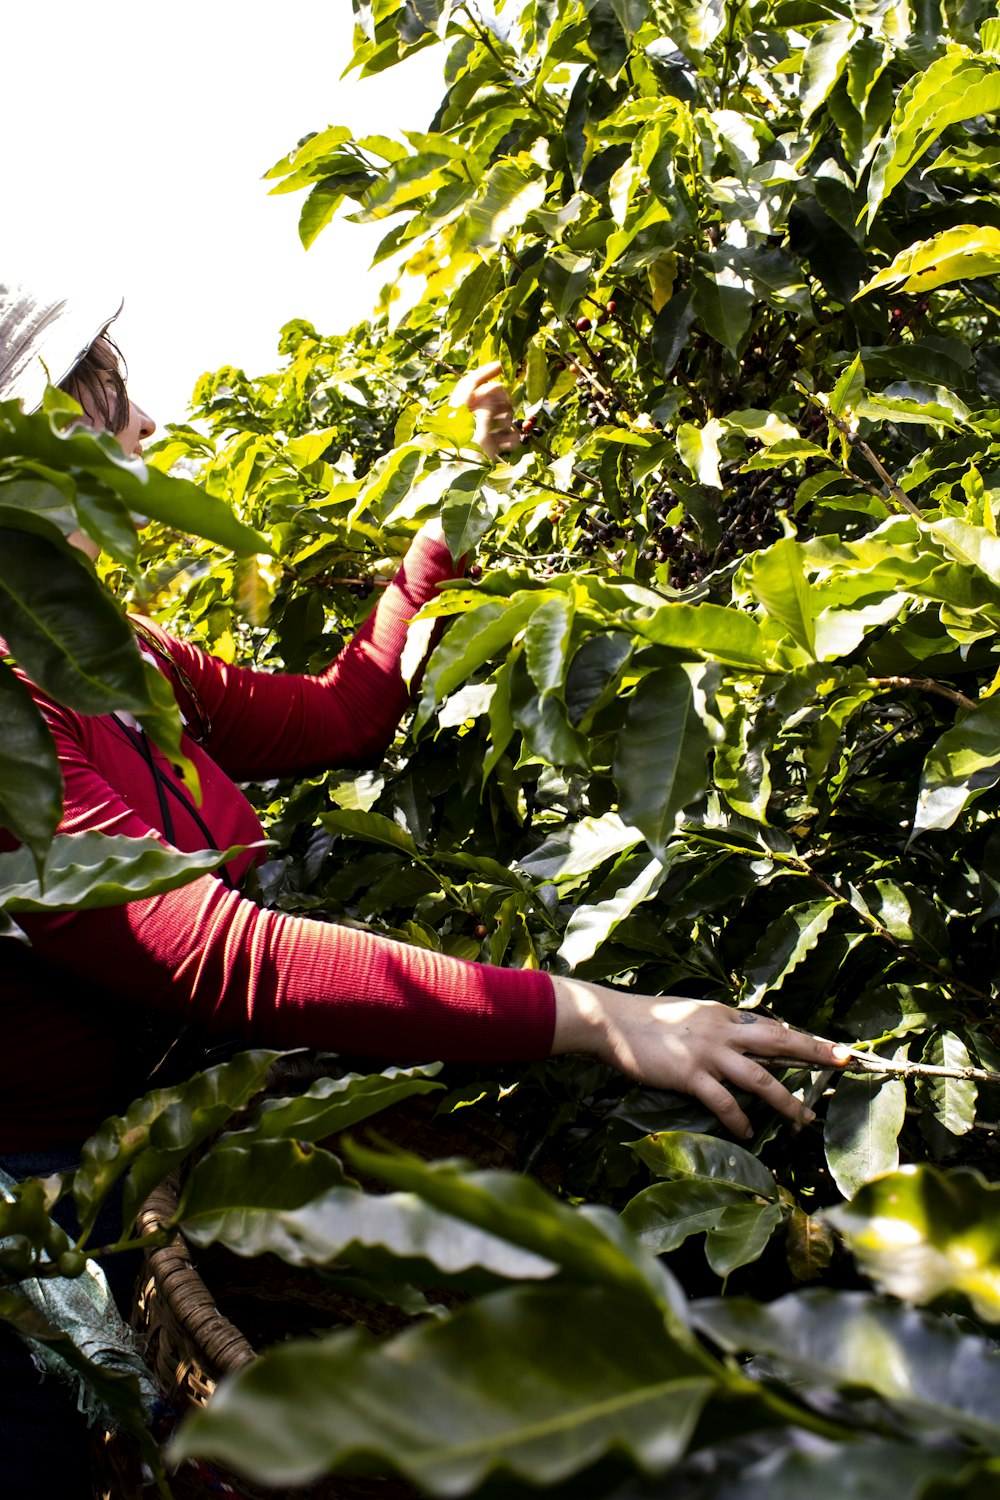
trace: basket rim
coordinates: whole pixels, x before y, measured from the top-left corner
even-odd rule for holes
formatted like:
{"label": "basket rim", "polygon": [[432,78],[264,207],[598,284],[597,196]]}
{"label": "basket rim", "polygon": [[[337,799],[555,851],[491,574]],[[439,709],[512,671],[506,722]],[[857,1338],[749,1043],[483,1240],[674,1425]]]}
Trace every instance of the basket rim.
{"label": "basket rim", "polygon": [[[217,1309],[213,1295],[191,1261],[189,1248],[179,1231],[165,1246],[146,1250],[147,1278],[154,1280],[158,1297],[198,1350],[200,1357],[213,1374],[220,1376],[233,1373],[256,1359],[256,1353],[241,1331]],[[178,1178],[173,1173],[150,1192],[137,1217],[139,1237],[151,1236],[169,1228],[176,1214],[180,1195]]]}

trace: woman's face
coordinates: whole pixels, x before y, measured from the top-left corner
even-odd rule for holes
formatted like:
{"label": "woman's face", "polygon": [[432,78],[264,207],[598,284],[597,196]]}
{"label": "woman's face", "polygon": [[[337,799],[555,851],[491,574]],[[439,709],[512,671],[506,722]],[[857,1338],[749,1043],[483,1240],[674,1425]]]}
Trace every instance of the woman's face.
{"label": "woman's face", "polygon": [[[155,432],[155,423],[151,417],[130,398],[128,405],[128,419],[126,424],[115,436],[127,455],[132,456],[140,456],[142,452],[142,443]],[[104,430],[105,426],[103,415],[95,410],[86,390],[80,392],[80,400],[86,422],[97,431]]]}

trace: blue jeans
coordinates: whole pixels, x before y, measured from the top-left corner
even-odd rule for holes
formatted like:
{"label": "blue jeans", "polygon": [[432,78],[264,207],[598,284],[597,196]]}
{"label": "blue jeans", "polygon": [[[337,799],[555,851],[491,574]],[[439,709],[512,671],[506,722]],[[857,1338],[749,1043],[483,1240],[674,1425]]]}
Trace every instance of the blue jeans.
{"label": "blue jeans", "polygon": [[[8,1500],[91,1500],[90,1455],[90,1432],[69,1388],[49,1375],[42,1379],[24,1345],[10,1328],[0,1323],[0,1496]],[[46,1175],[78,1166],[79,1153],[69,1150],[0,1155],[0,1166],[16,1179]],[[137,1254],[109,1257],[104,1268],[123,1315],[128,1318],[131,1292],[141,1257]],[[111,1242],[119,1235],[120,1195],[112,1194],[100,1213],[93,1240],[94,1245]],[[53,1216],[73,1236],[79,1231],[71,1198],[56,1206]]]}

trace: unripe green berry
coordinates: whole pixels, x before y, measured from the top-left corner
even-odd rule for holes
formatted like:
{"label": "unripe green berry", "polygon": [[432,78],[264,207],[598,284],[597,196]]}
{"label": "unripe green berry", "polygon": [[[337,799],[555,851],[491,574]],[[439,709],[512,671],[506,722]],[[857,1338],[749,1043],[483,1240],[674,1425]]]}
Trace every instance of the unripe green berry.
{"label": "unripe green berry", "polygon": [[86,1266],[86,1256],[79,1250],[70,1249],[61,1253],[56,1262],[60,1276],[68,1278],[74,1278],[83,1274]]}

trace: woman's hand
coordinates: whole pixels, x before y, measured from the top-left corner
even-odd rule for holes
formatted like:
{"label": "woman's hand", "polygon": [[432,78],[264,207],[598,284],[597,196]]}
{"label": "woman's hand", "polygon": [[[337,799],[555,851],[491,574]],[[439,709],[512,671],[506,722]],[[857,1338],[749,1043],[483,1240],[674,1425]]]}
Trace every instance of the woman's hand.
{"label": "woman's hand", "polygon": [[616,991],[582,981],[555,977],[556,1023],[552,1053],[583,1051],[614,1065],[628,1076],[653,1087],[688,1092],[709,1108],[734,1135],[750,1138],[754,1132],[727,1085],[733,1085],[756,1094],[798,1125],[809,1123],[815,1114],[796,1098],[754,1057],[790,1057],[814,1068],[842,1067],[850,1051],[773,1019],[713,1002],[673,997],[651,997]]}
{"label": "woman's hand", "polygon": [[456,386],[451,398],[453,407],[466,405],[475,416],[475,441],[490,460],[495,461],[500,454],[516,449],[521,444],[521,436],[514,424],[514,412],[510,395],[502,380],[502,365],[498,362],[492,362],[466,373]]}

